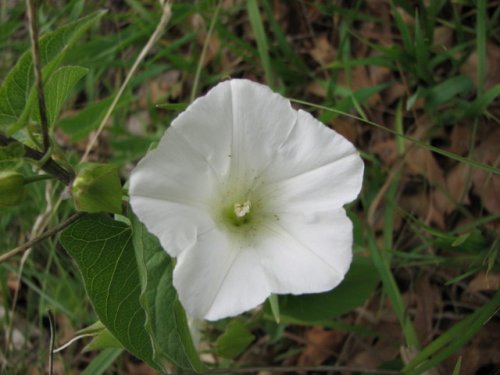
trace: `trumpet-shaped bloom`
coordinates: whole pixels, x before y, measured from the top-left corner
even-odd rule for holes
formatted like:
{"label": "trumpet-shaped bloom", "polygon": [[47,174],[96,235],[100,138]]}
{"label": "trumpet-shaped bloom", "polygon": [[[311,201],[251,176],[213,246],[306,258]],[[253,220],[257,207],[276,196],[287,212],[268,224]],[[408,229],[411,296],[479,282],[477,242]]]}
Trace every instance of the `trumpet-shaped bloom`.
{"label": "trumpet-shaped bloom", "polygon": [[174,120],[156,148],[145,156],[133,171],[130,178],[130,203],[137,216],[158,239],[169,255],[178,258],[172,280],[183,306],[190,316],[212,320],[237,315],[262,303],[271,294],[302,294],[328,291],[339,284],[348,270],[352,257],[352,224],[346,215],[343,205],[355,199],[362,185],[363,162],[352,144],[302,110],[295,111],[288,100],[263,85],[246,80],[233,79],[219,84],[204,96],[196,100]]}

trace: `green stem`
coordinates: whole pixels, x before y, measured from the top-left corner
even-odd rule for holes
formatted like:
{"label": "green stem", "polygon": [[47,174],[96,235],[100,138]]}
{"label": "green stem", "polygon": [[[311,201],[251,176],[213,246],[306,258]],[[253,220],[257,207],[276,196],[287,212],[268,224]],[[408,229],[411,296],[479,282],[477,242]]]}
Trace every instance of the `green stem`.
{"label": "green stem", "polygon": [[[69,185],[74,177],[73,172],[65,169],[58,163],[50,157],[39,167],[45,172],[52,175],[65,184]],[[24,157],[27,158],[32,159],[38,162],[44,158],[45,154],[28,146],[23,144],[15,139],[4,135],[0,133],[0,146],[7,146],[14,143],[21,144],[24,149]]]}
{"label": "green stem", "polygon": [[37,90],[41,126],[43,141],[43,148],[45,153],[49,153],[50,145],[49,128],[47,112],[43,86],[42,72],[40,50],[38,40],[38,29],[36,21],[36,9],[33,0],[26,0],[27,10],[27,16],[29,25],[29,29],[31,41],[34,73]]}
{"label": "green stem", "polygon": [[44,174],[42,175],[38,175],[25,177],[24,180],[24,185],[26,185],[35,182],[47,180],[54,179],[55,177],[49,174]]}

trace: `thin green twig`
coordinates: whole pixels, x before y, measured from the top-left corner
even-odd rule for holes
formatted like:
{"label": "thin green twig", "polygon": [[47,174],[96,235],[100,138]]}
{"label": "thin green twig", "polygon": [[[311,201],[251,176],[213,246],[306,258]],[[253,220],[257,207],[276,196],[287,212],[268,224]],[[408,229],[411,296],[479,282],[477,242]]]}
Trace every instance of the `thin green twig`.
{"label": "thin green twig", "polygon": [[53,351],[55,339],[55,325],[54,318],[51,311],[49,310],[48,309],[47,313],[49,321],[50,335],[49,343],[48,364],[48,371],[49,375],[53,375],[53,358],[54,354]]}
{"label": "thin green twig", "polygon": [[69,217],[67,220],[57,225],[43,233],[37,237],[9,251],[1,255],[0,256],[0,264],[13,257],[23,253],[42,241],[58,233],[77,220],[84,215],[84,213],[78,212]]}
{"label": "thin green twig", "polygon": [[172,1],[166,1],[163,6],[161,18],[156,28],[146,44],[138,56],[113,100],[94,135],[88,144],[84,153],[81,159],[82,162],[87,160],[90,152],[92,150],[110,117],[129,82],[139,66],[155,43],[167,25],[171,17],[171,11]]}
{"label": "thin green twig", "polygon": [[50,143],[49,128],[43,85],[40,51],[38,40],[38,29],[36,21],[36,9],[33,0],[26,0],[27,12],[32,51],[34,74],[38,97],[38,103],[40,115],[41,128],[43,141],[43,150],[46,155],[50,152]]}

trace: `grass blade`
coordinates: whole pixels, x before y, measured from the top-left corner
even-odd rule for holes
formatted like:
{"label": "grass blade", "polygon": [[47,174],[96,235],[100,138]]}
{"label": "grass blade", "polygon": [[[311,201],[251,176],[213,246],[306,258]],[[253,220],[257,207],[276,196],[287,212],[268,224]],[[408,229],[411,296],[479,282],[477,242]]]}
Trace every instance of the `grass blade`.
{"label": "grass blade", "polygon": [[260,12],[258,7],[257,0],[247,0],[247,10],[249,18],[255,37],[259,54],[264,71],[267,84],[273,86],[274,81],[273,76],[269,54],[269,46],[266,34],[264,29],[262,20]]}

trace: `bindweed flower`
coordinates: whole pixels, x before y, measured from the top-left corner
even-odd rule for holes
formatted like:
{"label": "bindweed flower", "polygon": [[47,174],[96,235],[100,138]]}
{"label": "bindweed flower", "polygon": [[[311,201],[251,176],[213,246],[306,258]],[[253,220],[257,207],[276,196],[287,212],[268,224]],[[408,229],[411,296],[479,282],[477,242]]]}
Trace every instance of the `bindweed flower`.
{"label": "bindweed flower", "polygon": [[234,79],[221,83],[193,103],[174,120],[156,148],[145,156],[133,171],[130,178],[130,203],[137,216],[158,239],[169,255],[178,258],[172,280],[183,306],[191,317],[215,320],[239,314],[260,304],[271,294],[298,294],[328,291],[339,284],[348,270],[352,257],[352,224],[346,215],[343,205],[355,199],[360,191],[364,165],[354,146],[335,131],[329,129],[306,112],[294,110],[288,100],[263,85],[246,80]]}

